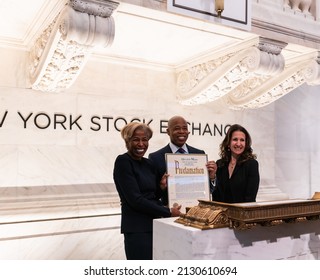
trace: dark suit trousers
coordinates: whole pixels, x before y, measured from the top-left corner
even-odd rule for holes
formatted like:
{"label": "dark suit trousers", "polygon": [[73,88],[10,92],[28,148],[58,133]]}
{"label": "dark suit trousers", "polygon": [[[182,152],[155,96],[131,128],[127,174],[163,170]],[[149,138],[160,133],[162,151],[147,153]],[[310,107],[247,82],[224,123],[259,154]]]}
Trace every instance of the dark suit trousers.
{"label": "dark suit trousers", "polygon": [[152,232],[137,232],[135,233],[124,233],[124,239],[125,251],[127,260],[152,260],[153,243],[152,242]]}

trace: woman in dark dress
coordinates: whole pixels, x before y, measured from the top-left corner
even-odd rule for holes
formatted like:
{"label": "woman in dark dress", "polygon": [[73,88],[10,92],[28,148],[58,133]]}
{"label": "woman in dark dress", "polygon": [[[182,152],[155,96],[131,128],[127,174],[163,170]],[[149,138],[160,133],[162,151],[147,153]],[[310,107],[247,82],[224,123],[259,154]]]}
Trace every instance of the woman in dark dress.
{"label": "woman in dark dress", "polygon": [[157,175],[158,173],[148,159],[143,157],[148,148],[149,140],[152,136],[152,130],[144,123],[133,122],[126,125],[121,131],[121,136],[125,141],[127,152],[117,157],[115,161],[113,175],[115,184],[120,197],[121,205],[121,231],[124,235],[124,244],[126,256],[128,260],[138,259],[143,260],[152,259],[152,237],[153,219],[156,218],[176,216],[180,216],[180,207],[170,209],[166,207],[161,203],[160,198],[162,195],[162,191],[166,186],[166,177],[160,180]]}
{"label": "woman in dark dress", "polygon": [[215,184],[215,189],[213,193],[213,200],[216,201],[228,203],[232,203],[255,202],[259,186],[260,177],[259,174],[259,167],[258,163],[251,147],[252,142],[248,131],[240,125],[234,124],[229,129],[223,141],[220,146],[220,152],[219,154],[221,158],[217,161],[217,168]]}

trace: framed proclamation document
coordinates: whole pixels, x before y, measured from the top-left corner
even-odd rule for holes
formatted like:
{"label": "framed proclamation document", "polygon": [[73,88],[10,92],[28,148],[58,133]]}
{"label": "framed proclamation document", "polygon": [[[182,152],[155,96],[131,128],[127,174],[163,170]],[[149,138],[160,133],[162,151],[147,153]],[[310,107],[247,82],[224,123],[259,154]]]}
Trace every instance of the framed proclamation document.
{"label": "framed proclamation document", "polygon": [[210,200],[210,192],[208,172],[206,167],[207,159],[207,154],[166,154],[167,173],[169,174],[168,181],[168,191],[169,207],[171,207],[175,204],[182,205],[182,208],[191,207],[198,205],[198,200]]}

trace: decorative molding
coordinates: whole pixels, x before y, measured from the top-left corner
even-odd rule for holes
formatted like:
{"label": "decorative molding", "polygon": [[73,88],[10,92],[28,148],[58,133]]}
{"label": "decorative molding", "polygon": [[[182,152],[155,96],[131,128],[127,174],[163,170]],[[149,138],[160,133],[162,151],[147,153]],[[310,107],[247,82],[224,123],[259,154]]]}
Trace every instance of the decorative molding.
{"label": "decorative molding", "polygon": [[306,46],[317,49],[319,46],[319,34],[315,31],[319,30],[320,21],[318,20],[319,16],[319,12],[316,7],[319,0],[287,0],[281,1],[261,0],[252,2],[252,28],[251,32],[262,35],[267,37],[285,41],[291,43]]}
{"label": "decorative molding", "polygon": [[175,222],[180,223],[186,226],[189,226],[204,230],[226,227],[241,230],[250,229],[258,225],[267,226],[279,225],[283,223],[287,223],[304,222],[318,220],[320,219],[320,204],[319,193],[315,193],[311,199],[301,200],[293,200],[273,201],[271,204],[270,201],[255,203],[257,202],[247,203],[225,203],[221,202],[200,200],[197,206],[195,206],[188,210],[186,214],[182,214]]}
{"label": "decorative molding", "polygon": [[186,214],[181,214],[179,218],[175,220],[175,222],[188,226],[194,227],[202,230],[209,229],[213,229],[225,227],[229,227],[229,221],[227,213],[227,208],[219,207],[208,207],[205,201],[199,200],[199,205],[195,206],[188,210]]}
{"label": "decorative molding", "polygon": [[310,14],[310,10],[312,3],[315,0],[285,0],[284,3],[284,7],[286,8],[290,8],[294,11],[297,12],[301,12],[306,14]]}
{"label": "decorative molding", "polygon": [[30,53],[30,67],[29,71],[32,88],[36,90],[51,92],[59,92],[71,86],[83,68],[94,47],[106,47],[112,44],[115,33],[115,24],[111,14],[117,7],[119,3],[111,1],[93,0],[81,1],[71,0],[56,18],[41,35],[36,42]]}
{"label": "decorative molding", "polygon": [[119,3],[117,2],[106,0],[70,0],[69,4],[74,10],[79,12],[104,18],[109,17],[111,16],[114,10],[118,7]]}
{"label": "decorative molding", "polygon": [[286,43],[276,41],[261,37],[257,46],[252,46],[237,53],[231,53],[215,60],[193,66],[180,72],[177,79],[178,95],[179,102],[184,105],[192,105],[201,104],[213,101],[226,96],[232,92],[234,97],[227,103],[232,107],[235,102],[233,99],[240,99],[247,96],[252,89],[258,87],[273,75],[275,76],[283,71],[285,63],[284,57],[282,56],[281,51],[286,45]]}
{"label": "decorative molding", "polygon": [[[200,104],[213,101],[221,97],[226,93],[223,89],[223,83],[217,76],[217,69],[229,62],[233,54],[230,54],[207,62],[196,65],[180,72],[177,78],[178,98],[181,104],[186,105],[191,105]],[[213,79],[217,83],[212,83]],[[233,62],[229,64],[233,66]],[[203,90],[199,90],[200,87]]]}
{"label": "decorative molding", "polygon": [[315,60],[310,60],[308,61],[304,61],[293,65],[286,69],[278,75],[273,76],[268,79],[255,83],[251,80],[251,84],[247,81],[248,84],[242,88],[238,88],[238,90],[230,93],[227,98],[227,102],[230,108],[235,109],[254,109],[263,107],[270,104],[280,98],[289,93],[304,83],[308,83],[310,85],[320,85],[320,64]]}
{"label": "decorative molding", "polygon": [[311,62],[305,70],[305,76],[307,84],[312,85],[320,85],[320,52],[319,50],[318,56],[316,60]]}
{"label": "decorative molding", "polygon": [[[307,31],[302,32],[293,28],[288,27],[279,25],[254,18],[253,20],[252,18],[252,27],[258,30],[255,32],[264,33],[268,33],[278,37],[281,37],[286,36],[286,39],[290,40],[291,43],[301,43],[301,41],[303,41],[305,46],[316,47],[319,43],[320,45],[320,39],[318,35],[317,34],[313,34]],[[314,22],[313,26],[313,30],[315,30],[319,27],[319,23],[318,22]]]}
{"label": "decorative molding", "polygon": [[[286,71],[279,76],[269,77],[264,77],[264,80],[259,80],[259,82],[253,83],[252,80],[250,84],[247,80],[248,86],[243,89],[239,88],[238,91],[235,91],[229,94],[227,102],[231,109],[256,109],[270,104],[286,94],[290,92],[305,82],[304,74],[303,70],[296,71],[293,67],[290,71]],[[300,69],[304,65],[299,65],[296,69]]]}
{"label": "decorative molding", "polygon": [[282,54],[282,50],[287,46],[287,43],[266,38],[260,37],[259,43],[255,46],[248,47],[236,53],[231,53],[205,63],[198,64],[183,70],[178,74],[177,81],[178,94],[177,95],[179,102],[184,105],[194,105],[207,103],[222,98],[229,108],[236,110],[243,109],[254,109],[266,106],[287,94],[304,83],[311,85],[320,85],[320,54],[316,57],[302,57],[294,63],[286,65],[285,59]]}

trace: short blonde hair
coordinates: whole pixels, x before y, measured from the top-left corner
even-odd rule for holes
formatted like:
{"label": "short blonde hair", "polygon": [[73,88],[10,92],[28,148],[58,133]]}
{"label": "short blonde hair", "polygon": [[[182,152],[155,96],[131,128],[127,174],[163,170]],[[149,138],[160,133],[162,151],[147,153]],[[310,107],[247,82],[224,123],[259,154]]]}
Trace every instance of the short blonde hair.
{"label": "short blonde hair", "polygon": [[127,144],[128,143],[132,137],[134,133],[137,129],[141,129],[144,131],[148,138],[148,140],[152,138],[153,134],[153,132],[151,128],[147,125],[143,123],[137,122],[131,122],[124,126],[121,130],[121,135]]}

